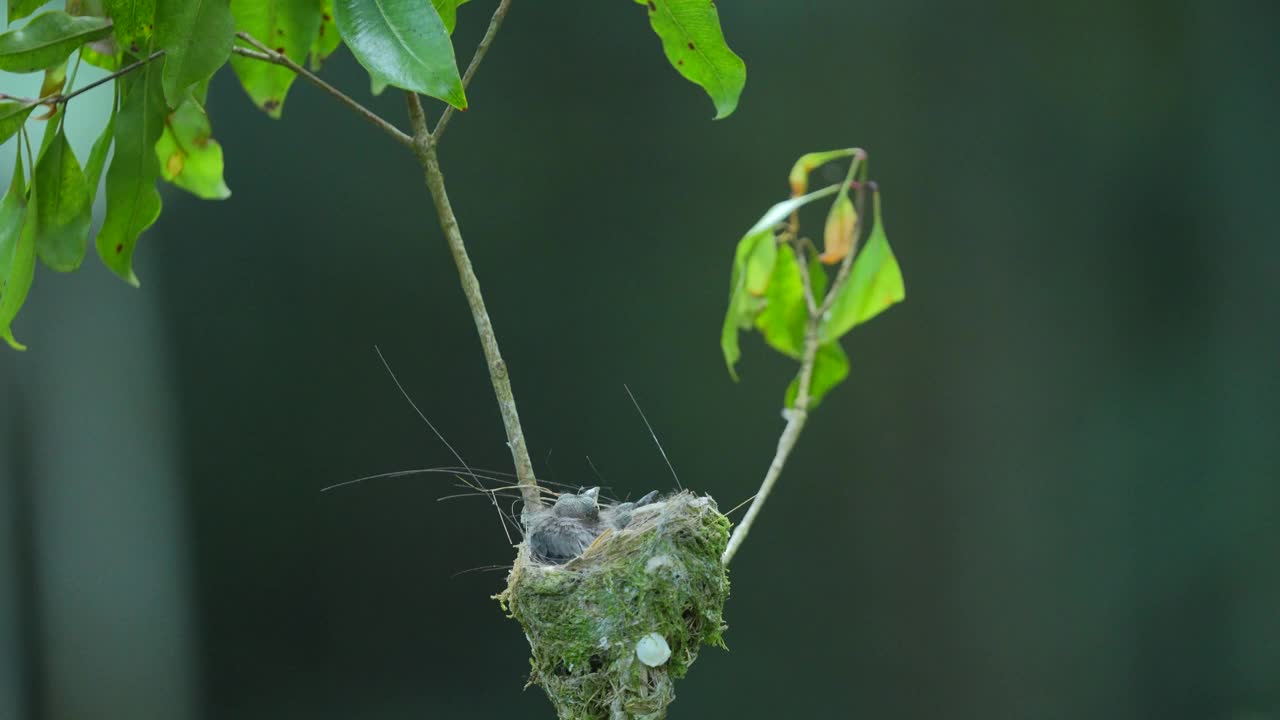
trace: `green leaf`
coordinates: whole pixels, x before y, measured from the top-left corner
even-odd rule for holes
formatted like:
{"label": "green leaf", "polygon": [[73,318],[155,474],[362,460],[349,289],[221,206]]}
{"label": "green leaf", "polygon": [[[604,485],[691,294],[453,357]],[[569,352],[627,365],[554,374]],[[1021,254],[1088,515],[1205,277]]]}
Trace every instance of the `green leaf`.
{"label": "green leaf", "polygon": [[8,100],[0,101],[0,143],[4,142],[17,133],[23,126],[28,117],[37,104]]}
{"label": "green leaf", "polygon": [[[803,280],[795,253],[789,247],[779,251],[767,292],[765,307],[755,319],[755,325],[764,337],[767,343],[780,352],[794,358],[799,358],[803,351],[806,328],[809,318],[808,306],[804,296]],[[810,263],[809,271],[814,295],[819,301],[824,297],[827,280],[825,271],[817,260],[813,259]]]}
{"label": "green leaf", "polygon": [[13,349],[26,350],[25,346],[18,342],[12,334],[11,325],[27,296],[34,276],[36,231],[35,212],[27,212],[28,204],[38,202],[36,188],[33,182],[29,197],[24,186],[21,155],[19,151],[13,181],[4,199],[0,203],[0,335]]}
{"label": "green leaf", "polygon": [[722,32],[714,2],[710,0],[635,0],[639,4],[647,6],[652,28],[661,39],[664,51],[670,63],[682,76],[703,88],[711,98],[717,110],[716,120],[726,117],[735,110],[746,79],[745,64],[727,45]]}
{"label": "green leaf", "polygon": [[136,56],[141,55],[149,46],[149,40],[152,36],[156,20],[156,0],[104,0],[105,12],[113,20],[115,37],[124,50]]}
{"label": "green leaf", "polygon": [[93,145],[85,167],[85,176],[89,191],[89,201],[91,206],[95,199],[108,153],[113,143],[116,114],[116,109],[113,105],[105,128]]}
{"label": "green leaf", "polygon": [[793,195],[802,195],[807,191],[808,177],[811,172],[819,167],[835,160],[853,156],[858,150],[854,148],[817,152],[804,154],[797,160],[789,174],[789,180]]}
{"label": "green leaf", "polygon": [[[828,392],[847,378],[850,366],[848,356],[838,342],[820,345],[815,356],[815,361],[809,389],[809,400],[806,408],[811,411],[816,408]],[[786,390],[784,402],[786,408],[793,408],[798,394],[800,378],[798,373]]]}
{"label": "green leaf", "polygon": [[[776,243],[771,227],[750,232],[739,241],[731,274],[730,300],[722,328],[721,345],[728,370],[733,380],[737,382],[736,364],[740,357],[739,330],[751,327],[755,318],[765,305],[764,293],[777,256]],[[748,286],[751,281],[755,281],[758,292],[750,293]]]}
{"label": "green leaf", "polygon": [[38,231],[36,238],[36,250],[39,258],[47,267],[60,272],[74,271],[82,263],[87,247],[91,217],[90,193],[86,179],[63,130],[51,121],[45,134],[54,136],[40,155],[33,176],[33,186],[40,189],[39,200],[32,200]]}
{"label": "green leaf", "polygon": [[161,198],[154,185],[160,174],[160,165],[154,148],[163,131],[167,110],[161,86],[161,59],[148,64],[135,73],[121,79],[126,81],[121,107],[116,122],[114,141],[115,152],[106,176],[106,217],[96,239],[97,250],[105,265],[128,283],[137,286],[138,282],[132,266],[132,258],[139,235],[157,220],[161,209]]}
{"label": "green leaf", "polygon": [[[721,345],[729,372],[734,381],[738,379],[735,367],[740,355],[738,332],[740,328],[750,328],[766,303],[764,295],[768,288],[768,278],[773,272],[775,260],[769,258],[770,248],[777,257],[774,228],[796,210],[809,203],[836,193],[841,186],[833,185],[808,194],[775,204],[753,226],[738,243],[732,268],[729,301],[725,319],[722,326]],[[757,290],[755,294],[749,291],[749,276],[752,289]]]}
{"label": "green leaf", "polygon": [[[321,0],[231,0],[231,10],[234,17],[236,30],[245,32],[299,64],[305,63],[321,25]],[[245,57],[233,56],[231,62],[233,69],[253,102],[274,118],[279,118],[288,91],[297,76],[287,68]]]}
{"label": "green leaf", "polygon": [[467,104],[448,31],[434,6],[421,0],[336,0],[334,5],[336,22],[344,40],[356,58],[376,81],[441,99],[459,109],[466,110]]}
{"label": "green leaf", "polygon": [[7,9],[7,20],[10,24],[33,13],[45,4],[46,0],[8,0]]}
{"label": "green leaf", "polygon": [[470,0],[432,0],[433,5],[439,14],[446,29],[451,35],[454,30],[456,25],[456,20],[457,8]]}
{"label": "green leaf", "polygon": [[848,280],[840,289],[820,328],[820,340],[825,343],[836,340],[854,327],[871,319],[884,310],[905,298],[905,289],[900,269],[887,240],[881,215],[879,192],[874,195],[874,226],[865,248],[856,256]]}
{"label": "green leaf", "polygon": [[155,33],[156,45],[166,53],[162,76],[163,91],[170,107],[177,107],[183,102],[187,88],[212,76],[230,57],[234,39],[235,25],[228,0],[157,0]]}
{"label": "green leaf", "polygon": [[17,152],[15,166],[12,180],[5,196],[0,202],[0,287],[6,281],[12,264],[14,251],[22,226],[28,204],[27,198],[26,181],[23,165],[22,152]]}
{"label": "green leaf", "polygon": [[309,56],[309,64],[312,71],[319,71],[322,64],[341,44],[342,40],[333,16],[333,0],[322,0],[321,17],[321,23],[311,46]]}
{"label": "green leaf", "polygon": [[111,23],[103,18],[73,17],[62,11],[49,11],[34,18],[23,28],[0,33],[0,70],[18,73],[33,72],[56,66],[66,60],[70,53],[83,44],[106,36],[112,32]]}
{"label": "green leaf", "polygon": [[225,199],[231,194],[223,179],[223,154],[220,145],[211,138],[212,130],[207,114],[194,99],[188,99],[167,117],[164,132],[155,147],[163,179],[204,199]]}

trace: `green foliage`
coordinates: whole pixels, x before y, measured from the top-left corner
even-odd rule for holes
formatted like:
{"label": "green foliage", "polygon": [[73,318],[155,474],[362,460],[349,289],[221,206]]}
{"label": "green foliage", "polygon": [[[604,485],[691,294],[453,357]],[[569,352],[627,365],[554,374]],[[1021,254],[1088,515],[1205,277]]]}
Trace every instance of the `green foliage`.
{"label": "green foliage", "polygon": [[24,28],[0,33],[0,70],[18,73],[36,72],[58,65],[66,60],[70,54],[83,44],[104,37],[112,32],[111,23],[103,18],[83,17],[73,17],[62,11],[49,11],[30,20]]}
{"label": "green foliage", "polygon": [[881,215],[879,192],[874,194],[874,226],[866,246],[856,258],[848,281],[837,292],[828,315],[824,318],[820,328],[820,337],[823,343],[837,340],[854,327],[869,320],[892,305],[905,299],[905,287],[899,266],[888,242]]}
{"label": "green foliage", "polygon": [[96,196],[109,151],[113,143],[116,117],[116,109],[113,103],[106,126],[92,147],[90,154],[85,166],[85,176],[88,186],[91,206]]}
{"label": "green foliage", "polygon": [[7,7],[7,18],[10,23],[28,16],[45,4],[45,0],[8,0]]}
{"label": "green foliage", "polygon": [[448,30],[434,6],[421,0],[334,0],[335,20],[342,36],[355,57],[367,70],[375,82],[410,90],[443,100],[464,111],[467,103]]}
{"label": "green foliage", "polygon": [[[737,381],[736,364],[740,358],[739,330],[755,328],[773,349],[802,362],[801,370],[785,392],[785,407],[793,407],[798,396],[807,349],[813,353],[808,408],[815,408],[825,395],[849,375],[849,360],[838,341],[848,331],[905,298],[903,278],[884,231],[878,190],[874,192],[874,226],[865,248],[858,252],[857,242],[861,221],[849,194],[855,172],[861,170],[865,180],[857,185],[860,199],[867,192],[865,152],[849,149],[802,155],[788,176],[794,197],[773,206],[739,241],[731,273],[730,297],[721,336],[721,346],[730,375]],[[799,234],[799,209],[812,202],[835,194],[824,225],[824,253],[816,257],[811,242]],[[853,157],[845,181],[804,195],[810,172],[828,162]],[[832,281],[824,264],[840,263]],[[807,272],[802,272],[801,259],[806,263]]]}
{"label": "green foliage", "polygon": [[118,43],[127,52],[134,55],[142,55],[150,46],[150,40],[154,32],[156,20],[156,0],[104,0],[105,11],[114,23],[114,33]]}
{"label": "green foliage", "polygon": [[322,0],[321,11],[321,22],[315,38],[310,49],[309,62],[312,71],[319,71],[324,61],[343,43],[334,19],[333,0]]}
{"label": "green foliage", "polygon": [[83,260],[88,242],[91,214],[90,193],[86,178],[62,129],[51,121],[46,130],[46,136],[52,138],[42,151],[33,175],[33,185],[41,189],[38,201],[34,203],[35,220],[39,228],[36,246],[38,256],[45,265],[56,271],[67,272],[77,269]]}
{"label": "green foliage", "polygon": [[156,8],[156,46],[166,52],[161,81],[165,97],[170,107],[176,107],[183,101],[187,88],[209,78],[230,58],[236,25],[227,0],[158,0]]}
{"label": "green foliage", "polygon": [[34,108],[37,107],[37,103],[11,100],[0,101],[0,143],[6,141],[21,129]]}
{"label": "green foliage", "polygon": [[[838,342],[831,342],[820,345],[816,353],[812,376],[810,380],[808,409],[815,409],[828,392],[847,378],[850,367],[848,356]],[[788,386],[784,399],[784,408],[794,408],[801,380],[799,372]]]}
{"label": "green foliage", "polygon": [[[5,338],[32,282],[36,257],[55,271],[78,269],[91,239],[103,264],[128,283],[138,284],[132,260],[140,235],[158,219],[162,203],[155,184],[162,179],[203,199],[222,199],[231,195],[224,179],[224,149],[214,140],[204,100],[210,78],[228,63],[253,103],[277,119],[297,75],[291,68],[250,56],[265,47],[315,71],[344,44],[369,72],[375,93],[389,85],[432,96],[465,110],[467,103],[451,38],[463,0],[65,0],[65,11],[47,11],[15,25],[44,5],[40,0],[7,0],[9,26],[0,35],[0,71],[46,74],[37,98],[0,97],[0,143],[26,135],[22,129],[31,117],[49,122],[37,153],[28,152],[29,177],[20,161],[0,211],[0,283],[4,283],[0,328]],[[763,221],[740,246],[724,340],[731,371],[737,359],[737,332],[755,327],[779,350],[796,355],[795,315],[799,307],[784,289],[795,285],[795,259],[776,242],[772,228],[780,217]],[[722,118],[735,109],[746,77],[743,63],[726,45],[714,4],[703,0],[644,0],[650,20],[673,67],[708,92]],[[77,94],[73,64],[86,63],[111,71],[116,100],[82,168],[62,129],[68,102]],[[104,188],[106,214],[96,237],[92,237],[92,210],[100,186]],[[237,50],[237,32],[246,36]],[[49,112],[34,113],[43,103]]]}
{"label": "green foliage", "polygon": [[728,46],[723,35],[714,2],[707,0],[635,0],[647,7],[651,26],[662,42],[664,52],[670,63],[682,76],[703,88],[711,98],[716,108],[716,119],[727,117],[735,110],[746,79],[745,64]]}
{"label": "green foliage", "polygon": [[212,129],[206,112],[194,98],[187,98],[166,120],[163,134],[155,146],[163,179],[203,199],[218,200],[227,198],[231,194],[223,179],[223,155],[221,146],[212,138]]}
{"label": "green foliage", "polygon": [[738,244],[732,269],[729,304],[722,330],[721,345],[730,375],[737,381],[736,364],[740,357],[738,329],[751,329],[767,303],[765,299],[777,254],[775,234],[775,226],[805,205],[837,192],[838,186],[832,186],[809,194],[787,200],[774,205],[744,236]]}
{"label": "green foliage", "polygon": [[22,153],[18,151],[13,179],[5,198],[0,203],[0,280],[3,284],[0,288],[0,335],[13,349],[22,350],[27,349],[13,337],[11,324],[25,300],[33,280],[36,254],[35,249],[37,230],[34,213],[28,212],[29,205],[37,201],[36,189],[33,184],[28,195],[25,184]]}
{"label": "green foliage", "polygon": [[[322,25],[322,6],[320,0],[231,0],[231,10],[234,16],[236,30],[246,32],[297,63],[305,63]],[[281,116],[286,95],[297,76],[290,69],[248,58],[236,56],[231,59],[232,67],[252,101],[275,119]]]}
{"label": "green foliage", "polygon": [[125,87],[114,135],[115,155],[107,172],[105,190],[107,207],[106,216],[96,240],[98,254],[109,268],[128,283],[137,286],[139,282],[132,268],[132,257],[140,234],[158,219],[161,208],[161,198],[155,187],[161,168],[154,148],[163,132],[167,112],[160,80],[161,72],[157,60],[122,82]]}

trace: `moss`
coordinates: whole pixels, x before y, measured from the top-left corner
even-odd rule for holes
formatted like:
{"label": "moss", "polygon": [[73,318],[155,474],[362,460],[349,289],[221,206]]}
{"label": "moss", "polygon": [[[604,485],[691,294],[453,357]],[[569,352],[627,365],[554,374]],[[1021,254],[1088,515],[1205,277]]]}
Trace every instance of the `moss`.
{"label": "moss", "polygon": [[[704,643],[723,647],[723,609],[729,586],[726,570],[719,560],[728,541],[730,524],[711,499],[683,492],[638,509],[626,529],[606,531],[582,556],[562,565],[544,565],[532,560],[527,545],[521,544],[506,590],[497,597],[505,609],[523,626],[532,650],[530,682],[543,686],[562,720],[662,719],[674,695],[673,681],[683,677]],[[671,648],[670,659],[654,668],[637,658],[636,643],[651,633],[659,633]]]}

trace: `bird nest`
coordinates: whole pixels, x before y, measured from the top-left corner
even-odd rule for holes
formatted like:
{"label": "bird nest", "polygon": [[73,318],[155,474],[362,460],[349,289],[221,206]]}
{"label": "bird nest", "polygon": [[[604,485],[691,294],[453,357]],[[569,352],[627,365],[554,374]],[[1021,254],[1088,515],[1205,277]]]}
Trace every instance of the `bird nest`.
{"label": "bird nest", "polygon": [[721,557],[729,537],[730,524],[712,499],[683,491],[661,500],[650,495],[635,503],[597,506],[596,491],[563,494],[553,507],[528,514],[526,539],[520,544],[507,589],[497,596],[504,609],[523,626],[532,650],[530,683],[543,686],[562,720],[659,720],[674,697],[673,681],[683,677],[704,643],[723,647],[723,607],[730,586]]}

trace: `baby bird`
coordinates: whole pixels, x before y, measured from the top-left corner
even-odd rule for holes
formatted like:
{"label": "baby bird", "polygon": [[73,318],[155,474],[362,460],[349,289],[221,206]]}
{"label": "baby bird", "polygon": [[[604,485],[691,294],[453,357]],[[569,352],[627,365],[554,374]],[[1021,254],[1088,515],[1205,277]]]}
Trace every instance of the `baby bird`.
{"label": "baby bird", "polygon": [[537,560],[557,564],[561,564],[581,554],[602,532],[598,502],[598,488],[592,488],[578,494],[562,493],[549,510],[542,510],[530,517],[528,530],[530,549]]}
{"label": "baby bird", "polygon": [[657,498],[657,491],[650,492],[635,503],[628,502],[601,509],[598,500],[600,488],[590,488],[577,493],[562,493],[551,508],[536,512],[528,520],[528,536],[530,549],[537,560],[554,564],[562,564],[580,555],[607,529],[621,530],[629,524],[635,509],[651,503]]}

